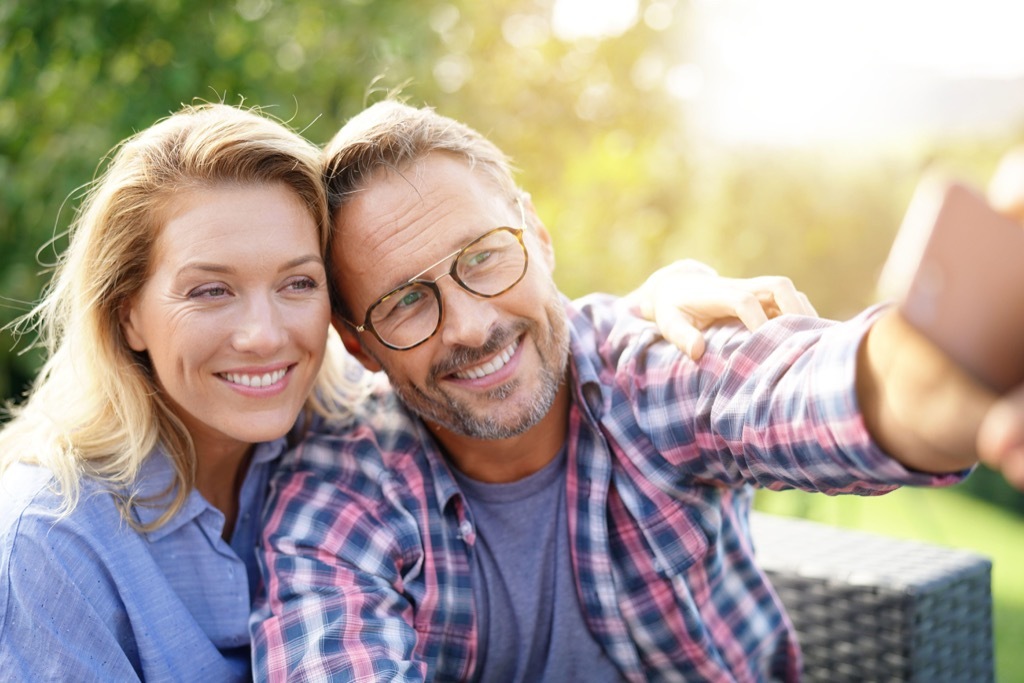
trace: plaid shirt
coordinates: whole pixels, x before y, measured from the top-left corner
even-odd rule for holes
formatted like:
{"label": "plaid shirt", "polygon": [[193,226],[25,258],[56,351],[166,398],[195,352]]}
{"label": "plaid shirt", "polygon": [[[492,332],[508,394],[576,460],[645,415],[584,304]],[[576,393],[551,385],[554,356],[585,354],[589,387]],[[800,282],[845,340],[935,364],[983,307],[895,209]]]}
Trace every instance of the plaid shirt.
{"label": "plaid shirt", "polygon": [[[799,678],[800,659],[793,629],[766,577],[756,565],[747,525],[753,487],[794,488],[835,493],[880,494],[904,484],[939,485],[958,481],[962,475],[932,476],[908,471],[873,445],[858,412],[854,389],[856,348],[876,311],[841,324],[790,315],[775,319],[753,334],[732,325],[708,334],[706,354],[696,364],[660,339],[651,325],[625,314],[622,301],[598,295],[566,305],[570,319],[573,401],[569,424],[567,494],[571,550],[579,600],[588,628],[629,681],[755,681]],[[442,454],[421,421],[404,411],[384,388],[364,405],[355,425],[343,433],[314,435],[287,457],[274,482],[264,538],[268,601],[259,605],[253,619],[256,677],[271,680],[465,680],[475,672],[478,629],[470,583],[475,521]]]}

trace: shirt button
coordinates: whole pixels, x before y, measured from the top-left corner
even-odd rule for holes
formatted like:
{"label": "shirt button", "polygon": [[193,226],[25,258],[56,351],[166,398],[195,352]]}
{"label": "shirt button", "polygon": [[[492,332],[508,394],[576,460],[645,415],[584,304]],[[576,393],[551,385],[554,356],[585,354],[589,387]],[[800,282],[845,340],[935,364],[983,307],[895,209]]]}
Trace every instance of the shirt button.
{"label": "shirt button", "polygon": [[473,534],[473,527],[472,523],[467,520],[465,520],[460,523],[459,528],[459,536],[462,540],[468,537]]}

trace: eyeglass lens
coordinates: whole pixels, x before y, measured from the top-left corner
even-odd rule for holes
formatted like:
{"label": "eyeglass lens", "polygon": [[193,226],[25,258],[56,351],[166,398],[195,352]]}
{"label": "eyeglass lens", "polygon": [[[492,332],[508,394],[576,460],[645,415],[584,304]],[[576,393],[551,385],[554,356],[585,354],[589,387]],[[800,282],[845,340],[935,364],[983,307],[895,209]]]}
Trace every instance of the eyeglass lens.
{"label": "eyeglass lens", "polygon": [[[526,270],[526,253],[515,230],[500,228],[487,233],[463,249],[458,255],[449,272],[460,286],[473,293],[485,297],[491,297],[502,293],[517,283]],[[370,321],[375,331],[385,343],[398,347],[411,347],[430,337],[435,331],[440,320],[441,308],[435,285],[427,282],[413,282],[400,287],[381,299],[371,310]]]}

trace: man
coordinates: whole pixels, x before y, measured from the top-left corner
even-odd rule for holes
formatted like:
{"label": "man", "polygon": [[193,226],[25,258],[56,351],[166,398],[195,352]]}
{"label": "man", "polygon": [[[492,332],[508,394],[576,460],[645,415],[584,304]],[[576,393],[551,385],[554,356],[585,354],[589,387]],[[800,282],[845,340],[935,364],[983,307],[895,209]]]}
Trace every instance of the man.
{"label": "man", "polygon": [[697,364],[660,339],[651,325],[624,314],[624,302],[601,295],[570,304],[555,289],[551,240],[526,195],[514,185],[504,155],[475,131],[431,111],[385,101],[364,111],[341,130],[326,150],[336,232],[331,251],[336,300],[335,323],[348,349],[371,370],[384,369],[398,399],[384,391],[364,409],[349,432],[308,439],[281,470],[264,538],[269,599],[253,620],[258,677],[351,680],[601,681],[798,679],[799,656],[791,626],[754,558],[746,526],[753,486],[798,488],[836,493],[882,494],[901,484],[942,485],[958,481],[973,463],[976,425],[991,400],[891,311],[871,310],[844,324],[786,315],[750,334],[734,326],[714,330]]}

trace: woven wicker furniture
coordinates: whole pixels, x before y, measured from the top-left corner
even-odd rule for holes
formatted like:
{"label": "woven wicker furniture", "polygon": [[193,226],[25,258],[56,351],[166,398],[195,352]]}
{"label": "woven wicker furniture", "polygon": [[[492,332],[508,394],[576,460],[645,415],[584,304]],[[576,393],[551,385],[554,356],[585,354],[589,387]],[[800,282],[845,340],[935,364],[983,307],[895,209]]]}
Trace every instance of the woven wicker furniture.
{"label": "woven wicker furniture", "polygon": [[808,521],[755,513],[751,525],[758,556],[786,607],[798,633],[804,655],[804,680],[825,682],[910,681],[925,683],[953,682],[984,683],[994,680],[992,626],[991,563],[986,557],[970,552],[843,529]]}

